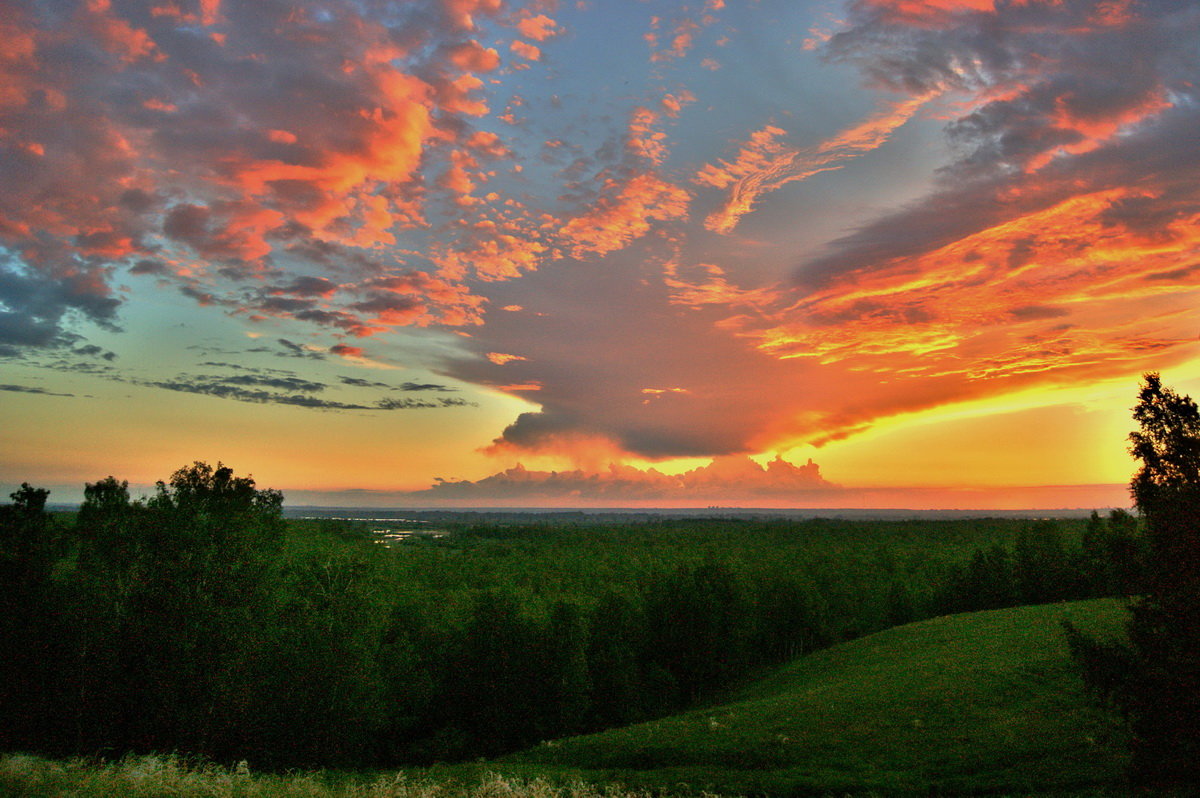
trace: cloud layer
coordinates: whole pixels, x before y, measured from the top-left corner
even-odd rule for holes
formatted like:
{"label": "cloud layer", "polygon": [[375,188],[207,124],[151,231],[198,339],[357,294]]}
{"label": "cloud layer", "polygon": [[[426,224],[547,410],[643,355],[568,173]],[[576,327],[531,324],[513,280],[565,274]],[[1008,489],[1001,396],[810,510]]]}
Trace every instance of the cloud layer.
{"label": "cloud layer", "polygon": [[818,497],[827,499],[839,490],[820,476],[819,467],[811,461],[802,466],[796,466],[778,457],[762,467],[749,457],[716,458],[711,464],[674,475],[665,474],[653,468],[643,469],[615,464],[602,471],[573,470],[561,472],[531,471],[520,465],[477,481],[440,481],[428,490],[411,494],[410,499],[416,502],[454,502],[537,505],[584,504],[595,506],[633,504],[693,506],[705,502],[743,502],[756,506],[803,502]]}
{"label": "cloud layer", "polygon": [[[578,290],[606,307],[602,316],[571,308],[560,319],[581,331],[568,349],[557,321],[540,318],[480,332],[487,345],[525,358],[495,367],[458,367],[455,373],[478,381],[516,385],[543,410],[520,417],[500,438],[504,447],[547,451],[597,436],[643,456],[722,454],[840,439],[893,416],[1044,387],[1123,377],[1193,358],[1195,333],[1187,318],[1195,296],[1200,155],[1193,142],[1200,115],[1193,48],[1200,37],[1200,11],[1170,2],[886,3],[852,2],[846,23],[822,45],[827,60],[854,65],[868,86],[887,96],[870,115],[813,144],[794,145],[787,129],[774,123],[752,129],[727,158],[708,162],[693,173],[690,228],[632,258],[608,256],[603,277],[572,277],[572,287],[545,276],[547,305],[562,310]],[[923,109],[940,122],[952,147],[927,194],[830,242],[821,255],[799,257],[792,281],[748,287],[736,283],[741,264],[712,243],[704,261],[694,260],[698,226],[729,236],[780,190],[879,151]],[[645,262],[661,264],[657,282]]]}

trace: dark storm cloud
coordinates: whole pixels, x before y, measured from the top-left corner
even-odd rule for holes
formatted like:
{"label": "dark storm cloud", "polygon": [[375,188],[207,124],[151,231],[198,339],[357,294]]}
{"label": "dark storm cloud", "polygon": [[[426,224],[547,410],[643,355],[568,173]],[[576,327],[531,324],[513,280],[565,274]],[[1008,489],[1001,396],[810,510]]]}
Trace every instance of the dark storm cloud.
{"label": "dark storm cloud", "polygon": [[61,397],[74,397],[76,394],[54,392],[38,387],[8,384],[0,384],[0,391],[37,394]]}
{"label": "dark storm cloud", "polygon": [[77,337],[66,332],[63,325],[72,316],[84,318],[108,329],[117,329],[114,322],[119,301],[109,295],[98,270],[85,270],[59,276],[26,269],[7,251],[0,249],[0,344],[12,346],[52,347],[67,345]]}
{"label": "dark storm cloud", "polygon": [[462,407],[474,407],[478,404],[456,397],[452,398],[422,399],[413,399],[409,398],[397,399],[389,397],[379,400],[375,406],[379,409],[391,410],[404,409],[433,408]]}
{"label": "dark storm cloud", "polygon": [[[274,369],[261,369],[210,362],[212,366],[231,366],[239,373],[223,375],[182,375],[166,380],[141,380],[110,377],[138,385],[180,392],[199,394],[245,402],[275,404],[340,411],[431,409],[473,406],[477,405],[460,398],[410,399],[381,398],[371,403],[344,401],[314,396],[328,391],[328,385],[299,377],[293,373]],[[354,387],[380,387],[397,390],[391,386],[363,381],[352,381],[342,377],[342,384]]]}
{"label": "dark storm cloud", "polygon": [[276,341],[284,350],[277,353],[280,357],[291,357],[316,360],[324,360],[325,358],[322,352],[306,349],[306,348],[287,339],[281,338]]}
{"label": "dark storm cloud", "polygon": [[307,297],[330,297],[338,288],[337,284],[325,278],[304,275],[297,277],[287,283],[270,287],[267,291],[271,294],[288,294]]}
{"label": "dark storm cloud", "polygon": [[325,399],[302,393],[281,393],[253,386],[264,385],[272,389],[296,390],[287,380],[242,379],[232,378],[181,377],[172,380],[154,381],[135,381],[139,385],[174,391],[199,394],[251,403],[288,405],[323,410],[385,410],[432,409],[475,405],[462,399],[439,399],[432,401],[404,399],[383,398],[372,404],[366,404]]}
{"label": "dark storm cloud", "polygon": [[407,392],[453,392],[458,389],[439,384],[431,383],[425,383],[405,382],[395,387],[395,390]]}
{"label": "dark storm cloud", "polygon": [[356,387],[380,388],[397,391],[408,392],[453,392],[458,390],[441,384],[405,382],[399,385],[393,385],[381,382],[352,377],[340,376],[340,380],[343,384]]}
{"label": "dark storm cloud", "polygon": [[339,378],[342,384],[354,387],[377,388],[389,389],[393,387],[385,383],[352,377],[340,376]]}
{"label": "dark storm cloud", "polygon": [[[519,455],[523,451],[586,456],[589,451],[627,452],[651,458],[700,455],[711,456],[759,451],[773,422],[824,389],[824,383],[805,362],[779,360],[756,350],[750,341],[733,337],[713,324],[728,310],[683,313],[671,305],[662,282],[647,278],[647,265],[657,253],[637,250],[609,253],[602,269],[579,269],[576,261],[565,261],[562,269],[541,270],[524,278],[520,296],[530,307],[554,308],[546,314],[496,313],[465,342],[479,354],[477,358],[451,360],[445,372],[456,379],[492,386],[540,406],[538,411],[521,413],[493,444],[493,452]],[[487,358],[488,353],[504,353],[521,359]],[[506,298],[502,293],[492,301],[503,307]]]}
{"label": "dark storm cloud", "polygon": [[315,382],[296,377],[277,377],[253,375],[235,375],[219,378],[220,382],[231,385],[248,386],[257,386],[284,391],[313,393],[325,390],[328,386],[322,383]]}

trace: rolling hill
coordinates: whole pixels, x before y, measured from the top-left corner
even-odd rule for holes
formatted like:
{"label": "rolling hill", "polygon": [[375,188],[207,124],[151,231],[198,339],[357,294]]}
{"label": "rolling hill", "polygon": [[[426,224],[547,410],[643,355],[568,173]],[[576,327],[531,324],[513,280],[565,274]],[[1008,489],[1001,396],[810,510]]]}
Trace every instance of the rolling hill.
{"label": "rolling hill", "polygon": [[395,772],[298,773],[275,776],[164,757],[132,757],[113,763],[73,760],[62,763],[19,754],[0,755],[0,796],[211,795],[415,798],[647,798],[650,794],[801,795],[1121,795],[1125,753],[1121,730],[1110,717],[1090,706],[1070,661],[1060,623],[1065,618],[1091,633],[1120,634],[1125,614],[1121,601],[1104,599],[953,615],[893,628],[804,657],[702,709],[620,729],[549,742],[503,759]]}
{"label": "rolling hill", "polygon": [[551,742],[500,761],[523,771],[571,771],[587,781],[619,781],[631,786],[702,789],[724,793],[795,795],[875,791],[879,793],[1070,793],[1119,788],[1124,761],[1122,734],[1110,717],[1090,706],[1070,661],[1060,623],[1067,618],[1086,631],[1118,635],[1123,624],[1124,606],[1116,600],[1094,600],[989,611],[942,617],[891,629],[807,656],[735,692],[719,704],[635,726]]}

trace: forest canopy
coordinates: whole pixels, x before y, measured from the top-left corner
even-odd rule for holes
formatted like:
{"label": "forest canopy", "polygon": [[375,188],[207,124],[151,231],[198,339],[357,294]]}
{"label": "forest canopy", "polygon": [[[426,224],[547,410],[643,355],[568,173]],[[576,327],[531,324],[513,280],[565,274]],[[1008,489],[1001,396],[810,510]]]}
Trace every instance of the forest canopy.
{"label": "forest canopy", "polygon": [[459,760],[501,754],[547,739],[619,725],[676,712],[768,667],[830,644],[931,615],[1136,591],[1141,579],[1142,541],[1136,520],[1121,510],[1083,522],[1033,522],[991,519],[880,522],[700,519],[647,521],[622,525],[508,522],[503,516],[386,547],[363,524],[283,519],[281,495],[222,465],[195,463],[177,471],[147,498],[133,499],[125,482],[109,477],[88,484],[78,513],[47,513],[47,492],[25,485],[0,510],[0,578],[3,582],[0,747],[57,754],[181,751],[229,762],[246,759],[258,767],[355,766]]}

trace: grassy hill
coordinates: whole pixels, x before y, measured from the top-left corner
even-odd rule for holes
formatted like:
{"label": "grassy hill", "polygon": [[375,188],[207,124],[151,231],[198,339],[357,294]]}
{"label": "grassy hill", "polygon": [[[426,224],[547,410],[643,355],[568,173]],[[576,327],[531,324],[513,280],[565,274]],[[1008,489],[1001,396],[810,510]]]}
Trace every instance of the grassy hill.
{"label": "grassy hill", "polygon": [[718,705],[635,726],[545,744],[502,761],[543,770],[569,770],[590,781],[618,780],[630,785],[664,787],[679,785],[725,793],[818,794],[873,791],[881,793],[980,792],[1025,794],[1117,789],[1124,762],[1120,734],[1109,718],[1087,705],[1079,678],[1072,669],[1060,624],[1067,617],[1085,631],[1118,634],[1125,612],[1117,600],[1096,600],[955,615],[898,627],[810,655],[737,692]]}
{"label": "grassy hill", "polygon": [[[79,796],[140,795],[341,798],[645,798],[658,792],[793,795],[897,794],[1120,795],[1124,757],[1122,736],[1109,718],[1089,706],[1069,659],[1060,624],[1067,617],[1087,632],[1118,635],[1126,615],[1120,601],[1096,600],[955,615],[898,627],[802,658],[707,708],[625,728],[552,742],[499,761],[437,767],[409,773],[260,775],[209,766],[188,767],[173,757],[142,757],[102,766],[16,755],[0,756],[0,797],[56,795]],[[608,787],[588,789],[580,781]]]}

